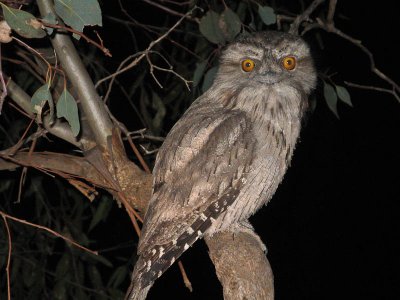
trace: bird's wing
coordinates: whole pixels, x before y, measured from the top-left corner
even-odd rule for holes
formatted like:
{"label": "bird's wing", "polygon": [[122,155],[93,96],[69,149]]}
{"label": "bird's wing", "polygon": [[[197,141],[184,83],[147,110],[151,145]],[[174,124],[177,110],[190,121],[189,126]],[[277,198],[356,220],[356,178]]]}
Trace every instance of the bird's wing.
{"label": "bird's wing", "polygon": [[192,105],[196,109],[189,109],[173,128],[159,151],[154,171],[153,193],[146,216],[138,248],[139,260],[135,267],[134,276],[140,276],[141,285],[144,286],[158,277],[190,246],[212,225],[213,220],[218,218],[236,198],[245,179],[253,160],[253,151],[255,144],[255,139],[251,133],[251,125],[243,112],[218,109],[210,109],[206,106]]}
{"label": "bird's wing", "polygon": [[222,197],[236,197],[237,191],[252,161],[252,150],[256,141],[250,133],[250,124],[243,112],[235,111],[212,110],[198,108],[189,110],[171,131],[163,145],[159,151],[154,171],[153,193],[145,219],[139,246],[139,253],[154,245],[163,245],[180,237],[200,217],[204,218],[208,206],[215,203]]}

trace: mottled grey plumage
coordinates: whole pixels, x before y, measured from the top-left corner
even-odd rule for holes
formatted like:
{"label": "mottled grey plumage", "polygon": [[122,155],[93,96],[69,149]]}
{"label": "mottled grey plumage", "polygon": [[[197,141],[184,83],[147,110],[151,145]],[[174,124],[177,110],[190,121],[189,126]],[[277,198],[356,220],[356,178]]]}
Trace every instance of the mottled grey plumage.
{"label": "mottled grey plumage", "polygon": [[[128,299],[145,299],[151,285],[174,261],[200,237],[222,230],[234,230],[239,226],[246,226],[248,218],[270,200],[283,177],[288,166],[299,134],[302,116],[307,105],[307,99],[316,82],[316,73],[308,47],[301,38],[288,34],[269,31],[242,37],[231,44],[223,51],[217,76],[211,88],[195,101],[173,128],[159,151],[154,170],[153,194],[146,214],[138,249],[139,257],[132,276],[132,284],[127,295]],[[297,63],[293,70],[284,69],[282,59],[288,56],[294,57]],[[242,63],[246,58],[255,61],[255,68],[249,72],[242,71]]]}

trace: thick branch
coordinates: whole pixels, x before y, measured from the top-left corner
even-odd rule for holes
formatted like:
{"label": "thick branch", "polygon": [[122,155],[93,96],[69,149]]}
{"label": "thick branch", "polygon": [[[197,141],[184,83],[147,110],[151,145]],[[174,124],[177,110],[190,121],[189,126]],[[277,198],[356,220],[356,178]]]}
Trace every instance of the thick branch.
{"label": "thick branch", "polygon": [[51,172],[70,174],[70,175],[83,178],[97,186],[108,187],[107,183],[101,175],[85,158],[64,154],[48,152],[34,152],[30,154],[27,152],[18,152],[17,154],[11,157],[5,156],[0,154],[0,170],[9,169],[14,169],[20,166],[29,166],[40,169],[47,170]]}
{"label": "thick branch", "polygon": [[[107,113],[101,100],[94,87],[94,85],[68,34],[57,32],[51,40],[53,47],[55,50],[63,68],[78,94],[83,112],[94,135],[96,142],[104,148],[107,148],[107,138],[111,136],[112,128],[112,123]],[[54,13],[53,8],[53,1],[49,0],[38,0],[37,2],[42,16],[45,16],[49,13]]]}
{"label": "thick branch", "polygon": [[224,300],[241,300],[245,299],[258,300],[274,300],[273,274],[269,263],[265,255],[263,247],[255,233],[243,232],[234,232],[227,231],[214,234],[212,238],[207,238],[206,242],[210,250],[209,254],[215,266],[217,275],[223,287]]}
{"label": "thick branch", "polygon": [[106,168],[102,168],[102,163],[97,161],[92,153],[87,157],[80,157],[64,154],[49,152],[35,152],[31,153],[25,152],[19,152],[12,157],[0,152],[0,170],[12,170],[21,166],[33,167],[41,170],[59,175],[67,179],[71,177],[83,179],[94,185],[105,189],[117,197],[124,197],[130,206],[145,212],[150,195],[152,179],[151,174],[146,174],[133,163],[126,160],[121,161],[116,158],[116,179],[108,172]]}

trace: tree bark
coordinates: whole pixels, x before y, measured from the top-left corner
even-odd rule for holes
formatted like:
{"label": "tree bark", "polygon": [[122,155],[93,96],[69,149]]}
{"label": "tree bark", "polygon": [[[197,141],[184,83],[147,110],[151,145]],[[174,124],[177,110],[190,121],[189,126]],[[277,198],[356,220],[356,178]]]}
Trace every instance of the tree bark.
{"label": "tree bark", "polygon": [[209,254],[215,266],[217,275],[223,287],[224,300],[273,300],[274,296],[273,273],[262,246],[258,237],[255,233],[243,232],[244,231],[234,233],[227,231],[214,234],[211,238],[206,238],[206,242],[209,248]]}

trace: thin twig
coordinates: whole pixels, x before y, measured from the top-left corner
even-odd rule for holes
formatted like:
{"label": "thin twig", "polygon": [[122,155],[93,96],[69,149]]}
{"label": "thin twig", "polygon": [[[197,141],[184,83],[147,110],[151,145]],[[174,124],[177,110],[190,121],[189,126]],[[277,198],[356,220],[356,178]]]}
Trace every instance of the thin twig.
{"label": "thin twig", "polygon": [[2,214],[2,217],[6,228],[8,239],[8,252],[6,269],[7,283],[7,299],[10,300],[11,300],[11,296],[10,279],[10,265],[11,259],[12,243],[10,231],[6,217]]}
{"label": "thin twig", "polygon": [[178,16],[185,18],[187,18],[192,21],[194,21],[198,23],[200,23],[200,21],[199,20],[195,18],[191,18],[190,15],[181,13],[171,9],[158,3],[154,2],[150,0],[142,0],[142,1],[147,3],[164,11],[170,14]]}
{"label": "thin twig", "polygon": [[[140,52],[136,54],[133,55],[138,57],[127,66],[119,70],[118,71],[103,78],[96,83],[96,87],[103,82],[113,78],[114,77],[129,70],[134,67],[150,52],[152,48],[168,36],[175,28],[179,26],[184,19],[188,16],[193,13],[193,11],[198,8],[196,6],[184,15],[168,30],[158,38],[150,43],[148,47],[143,51]],[[141,54],[138,56],[136,55]]]}
{"label": "thin twig", "polygon": [[93,45],[99,49],[107,56],[112,57],[112,55],[109,49],[105,48],[101,39],[97,33],[96,31],[96,33],[100,41],[100,43],[97,42],[91,39],[82,32],[76,30],[72,28],[56,24],[52,24],[45,22],[42,20],[39,22],[41,23],[43,27],[47,27],[51,28],[64,30],[80,36],[81,37],[89,43]]}
{"label": "thin twig", "polygon": [[59,237],[75,246],[76,247],[88,252],[94,255],[98,255],[98,252],[96,251],[91,250],[81,245],[67,237],[47,227],[32,223],[22,219],[17,218],[7,214],[2,211],[0,211],[0,215],[4,218],[10,219],[17,222],[27,225],[44,230],[58,237]]}
{"label": "thin twig", "polygon": [[321,3],[325,1],[326,0],[314,0],[306,10],[301,14],[297,16],[295,20],[291,25],[289,30],[289,34],[290,33],[297,35],[299,30],[299,28],[302,22],[308,20],[311,14]]}
{"label": "thin twig", "polygon": [[1,42],[0,45],[0,77],[1,87],[2,91],[0,97],[0,114],[1,116],[2,108],[4,103],[5,97],[6,97],[8,93],[7,92],[7,86],[4,79],[2,71],[2,57],[1,46]]}
{"label": "thin twig", "polygon": [[34,53],[41,58],[48,67],[48,71],[46,77],[46,82],[50,82],[49,81],[52,77],[52,67],[51,65],[42,54],[27,44],[21,40],[15,37],[13,37],[13,39],[30,51]]}
{"label": "thin twig", "polygon": [[187,275],[182,262],[180,261],[178,261],[178,265],[185,285],[189,290],[191,293],[193,290],[192,285],[188,277],[187,276]]}
{"label": "thin twig", "polygon": [[344,82],[347,86],[356,88],[368,90],[372,90],[382,92],[388,93],[392,95],[400,102],[400,97],[394,90],[388,89],[372,86],[358,84],[350,82],[344,81]]}
{"label": "thin twig", "polygon": [[[315,21],[311,22],[305,26],[301,33],[302,36],[309,31],[315,29],[322,29],[330,33],[335,34],[351,43],[362,50],[361,51],[365,53],[369,59],[371,72],[375,74],[380,78],[392,86],[392,89],[388,89],[364,85],[352,84],[353,87],[390,93],[399,101],[400,86],[393,80],[376,67],[375,59],[371,51],[363,45],[361,41],[352,37],[335,27],[334,20],[334,15],[336,10],[337,0],[330,0],[327,14],[325,20],[317,17]],[[306,10],[303,14],[298,16],[291,26],[291,32],[297,34],[298,28],[302,22],[308,18],[310,14],[318,5],[325,0],[315,0]],[[351,86],[351,83],[347,85]]]}
{"label": "thin twig", "polygon": [[397,84],[390,78],[377,68],[375,62],[373,55],[360,41],[344,33],[335,27],[330,24],[326,24],[324,23],[319,19],[317,19],[318,23],[321,27],[327,31],[335,34],[350,42],[358,47],[368,56],[370,63],[370,68],[372,72],[385,81],[392,85],[395,90],[399,92],[400,92],[400,86]]}
{"label": "thin twig", "polygon": [[333,24],[334,22],[333,20],[335,13],[337,2],[337,0],[330,0],[329,2],[329,6],[327,16],[327,22]]}
{"label": "thin twig", "polygon": [[132,149],[139,161],[144,170],[148,173],[151,173],[151,171],[149,167],[143,158],[133,141],[128,130],[124,124],[118,121],[110,111],[106,105],[106,109],[108,112],[110,117],[113,121],[120,129],[124,134],[128,140],[129,143]]}

